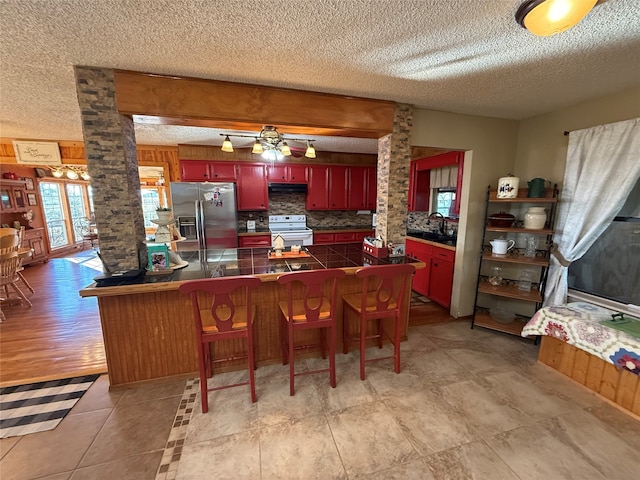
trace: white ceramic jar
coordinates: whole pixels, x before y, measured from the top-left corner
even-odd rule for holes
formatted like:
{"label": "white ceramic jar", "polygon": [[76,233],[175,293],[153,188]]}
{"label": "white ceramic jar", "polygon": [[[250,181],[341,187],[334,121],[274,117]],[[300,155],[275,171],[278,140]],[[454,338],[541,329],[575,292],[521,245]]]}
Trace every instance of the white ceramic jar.
{"label": "white ceramic jar", "polygon": [[543,229],[545,225],[547,217],[544,207],[529,207],[524,217],[524,228],[529,229]]}
{"label": "white ceramic jar", "polygon": [[518,194],[519,184],[519,177],[515,177],[510,174],[508,176],[499,178],[498,185],[497,194],[497,198],[502,199],[513,198],[517,198]]}

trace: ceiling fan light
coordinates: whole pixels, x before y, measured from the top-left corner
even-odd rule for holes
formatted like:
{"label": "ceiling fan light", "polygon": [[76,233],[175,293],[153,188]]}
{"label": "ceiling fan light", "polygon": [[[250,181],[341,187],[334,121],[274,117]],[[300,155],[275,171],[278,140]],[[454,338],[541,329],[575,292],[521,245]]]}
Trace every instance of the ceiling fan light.
{"label": "ceiling fan light", "polygon": [[291,156],[291,151],[286,141],[282,143],[280,150],[280,151],[283,156]]}
{"label": "ceiling fan light", "polygon": [[256,137],[255,143],[253,144],[252,153],[253,154],[262,154],[264,150],[262,145]]}
{"label": "ceiling fan light", "polygon": [[597,0],[526,0],[518,9],[515,16],[518,23],[525,28],[534,34],[540,36],[550,36],[568,29],[580,22],[591,10],[597,2]]}
{"label": "ceiling fan light", "polygon": [[230,140],[228,135],[227,135],[222,145],[221,150],[224,152],[232,153],[234,151],[233,146]]}
{"label": "ceiling fan light", "polygon": [[316,154],[314,146],[309,142],[307,142],[307,148],[305,153],[305,157],[310,158],[316,158]]}

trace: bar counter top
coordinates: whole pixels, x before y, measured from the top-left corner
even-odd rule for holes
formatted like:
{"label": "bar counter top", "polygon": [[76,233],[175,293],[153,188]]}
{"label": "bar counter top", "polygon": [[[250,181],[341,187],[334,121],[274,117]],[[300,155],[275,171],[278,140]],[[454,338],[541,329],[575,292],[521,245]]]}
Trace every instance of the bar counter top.
{"label": "bar counter top", "polygon": [[123,281],[121,285],[97,287],[94,283],[79,291],[81,297],[98,297],[168,291],[177,289],[183,281],[215,277],[225,277],[243,275],[255,275],[260,277],[263,282],[274,282],[280,274],[288,272],[332,268],[340,268],[353,275],[357,269],[363,266],[404,263],[412,263],[418,268],[424,268],[424,263],[407,257],[377,258],[362,253],[362,243],[348,243],[346,244],[310,245],[304,247],[310,256],[301,258],[269,259],[270,247],[250,248],[213,249],[190,251],[183,251],[178,248],[178,252],[187,265],[183,268],[161,272],[149,272],[134,281]]}
{"label": "bar counter top", "polygon": [[[256,361],[258,366],[282,362],[279,301],[286,299],[286,287],[275,281],[280,273],[317,269],[342,268],[348,274],[337,282],[338,299],[343,295],[361,292],[363,282],[354,275],[361,266],[395,263],[412,263],[418,268],[424,268],[426,264],[405,257],[378,259],[362,253],[360,243],[306,246],[310,257],[290,259],[286,258],[272,260],[268,258],[270,247],[191,251],[180,251],[181,257],[188,263],[184,268],[165,274],[146,274],[134,284],[98,287],[93,284],[80,291],[82,297],[97,297],[106,355],[110,386],[114,386],[185,374],[195,375],[198,370],[197,351],[194,340],[195,328],[189,296],[179,293],[178,288],[182,282],[194,279],[254,274],[263,281],[252,293],[252,302],[256,307],[254,334],[256,341]],[[244,348],[239,340],[229,340],[220,343],[212,353],[214,358],[221,361],[219,368],[229,370],[245,369],[245,362],[233,358]],[[410,297],[410,287],[403,298],[404,317],[401,337],[406,338]],[[315,343],[317,331],[309,330],[300,333],[298,340],[303,344]],[[342,333],[343,317],[343,301],[336,304],[336,331]],[[309,350],[308,355],[322,356],[319,348]],[[338,335],[337,350],[342,351],[342,336]],[[357,322],[352,322],[354,335]],[[375,322],[371,322],[371,328],[376,327]],[[297,293],[303,288],[297,285]]]}

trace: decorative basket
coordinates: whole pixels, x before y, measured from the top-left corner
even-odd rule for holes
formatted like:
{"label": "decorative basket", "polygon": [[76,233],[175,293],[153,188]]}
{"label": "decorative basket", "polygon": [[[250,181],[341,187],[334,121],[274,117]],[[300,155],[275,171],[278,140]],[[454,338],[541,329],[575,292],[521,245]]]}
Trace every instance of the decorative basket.
{"label": "decorative basket", "polygon": [[379,258],[387,258],[389,254],[387,247],[378,248],[365,243],[364,242],[362,248],[363,252],[374,257]]}

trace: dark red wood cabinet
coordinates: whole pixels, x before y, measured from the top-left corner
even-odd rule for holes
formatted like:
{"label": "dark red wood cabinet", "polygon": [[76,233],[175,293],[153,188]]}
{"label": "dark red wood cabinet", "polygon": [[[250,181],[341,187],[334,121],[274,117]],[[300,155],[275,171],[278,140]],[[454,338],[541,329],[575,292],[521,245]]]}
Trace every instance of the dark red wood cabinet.
{"label": "dark red wood cabinet", "polygon": [[314,165],[308,167],[307,176],[308,174],[308,189],[306,199],[306,210],[329,210],[329,166]]}
{"label": "dark red wood cabinet", "polygon": [[181,160],[180,163],[181,177],[181,181],[187,182],[190,181],[206,181],[210,180],[209,171],[209,162],[205,161],[191,160]]}
{"label": "dark red wood cabinet", "polygon": [[449,250],[434,246],[432,251],[431,270],[430,274],[429,293],[428,297],[439,304],[448,308],[451,304],[452,284],[453,280],[455,252]]}
{"label": "dark red wood cabinet", "polygon": [[267,247],[271,246],[271,235],[251,235],[249,236],[243,236],[239,237],[239,247],[263,247],[267,246]]}
{"label": "dark red wood cabinet", "polygon": [[329,208],[336,210],[346,210],[348,207],[348,175],[349,171],[347,167],[339,166],[332,166],[329,170]]}
{"label": "dark red wood cabinet", "polygon": [[412,283],[412,289],[417,292],[426,297],[429,297],[429,288],[431,264],[431,257],[432,247],[429,245],[411,240],[408,237],[405,242],[405,254],[409,257],[423,262],[427,265],[422,269],[416,269]]}
{"label": "dark red wood cabinet", "polygon": [[271,183],[307,183],[307,166],[302,164],[291,164],[289,165],[281,164],[268,167],[268,181]]}
{"label": "dark red wood cabinet", "polygon": [[447,166],[457,165],[458,169],[456,184],[456,197],[454,207],[454,212],[459,215],[462,189],[464,158],[464,152],[460,151],[455,151],[411,161],[408,200],[408,211],[429,211],[429,202],[431,193],[430,184],[430,170]]}
{"label": "dark red wood cabinet", "polygon": [[262,164],[253,164],[248,163],[237,165],[238,172],[237,185],[237,194],[238,202],[237,209],[240,211],[255,211],[268,210],[268,193],[266,177],[266,165]]}

